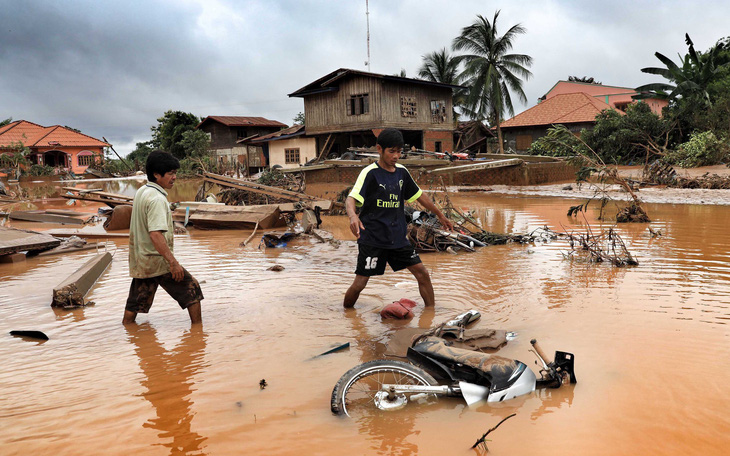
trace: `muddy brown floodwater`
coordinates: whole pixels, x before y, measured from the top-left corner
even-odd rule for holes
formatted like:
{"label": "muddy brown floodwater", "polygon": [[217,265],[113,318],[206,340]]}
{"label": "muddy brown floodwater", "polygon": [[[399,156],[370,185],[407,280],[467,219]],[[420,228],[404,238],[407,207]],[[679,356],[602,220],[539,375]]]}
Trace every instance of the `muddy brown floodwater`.
{"label": "muddy brown floodwater", "polygon": [[[644,224],[617,227],[640,266],[620,269],[604,264],[574,264],[563,259],[564,243],[486,247],[473,254],[425,254],[421,257],[431,272],[438,301],[434,312],[418,307],[414,321],[393,323],[381,321],[378,312],[382,305],[404,297],[420,301],[416,283],[406,271],[372,279],[353,312],[342,310],[343,293],[351,281],[357,253],[344,217],[324,217],[324,227],[346,241],[338,248],[300,238],[284,248],[259,250],[255,242],[244,248],[238,246],[251,232],[191,230],[188,235],[175,235],[175,251],[182,264],[202,282],[204,327],[191,332],[188,317],[163,291],[159,293],[150,314],[139,316],[139,326],[127,330],[120,324],[129,285],[126,241],[113,241],[114,261],[90,295],[96,305],[70,312],[50,308],[51,288],[94,253],[81,252],[0,265],[0,454],[105,455],[375,454],[422,455],[475,454],[470,445],[505,416],[517,414],[489,436],[492,455],[538,454],[543,455],[726,454],[730,438],[730,400],[724,389],[730,372],[730,264],[730,206],[649,204],[647,209],[662,237],[651,239]],[[578,385],[540,392],[500,404],[469,408],[458,398],[441,399],[435,405],[411,406],[394,413],[376,413],[356,421],[331,415],[329,408],[331,390],[340,376],[355,365],[379,357],[390,334],[401,326],[429,326],[471,308],[479,309],[484,324],[519,334],[499,354],[519,359],[534,367],[528,341],[534,336],[549,353],[557,349],[575,353]],[[556,230],[582,230],[585,222],[565,215],[570,199],[470,194],[454,196],[457,206],[476,210],[487,230],[521,234],[546,224]],[[42,330],[51,338],[41,344],[8,336],[12,329]],[[351,349],[311,360],[312,356],[349,340]],[[179,181],[179,192],[193,192],[193,186]],[[274,263],[285,267],[281,272],[266,271]],[[596,213],[589,213],[590,225],[597,230]],[[65,206],[63,201],[46,201],[45,206]],[[265,379],[269,387],[260,390],[259,380]]]}

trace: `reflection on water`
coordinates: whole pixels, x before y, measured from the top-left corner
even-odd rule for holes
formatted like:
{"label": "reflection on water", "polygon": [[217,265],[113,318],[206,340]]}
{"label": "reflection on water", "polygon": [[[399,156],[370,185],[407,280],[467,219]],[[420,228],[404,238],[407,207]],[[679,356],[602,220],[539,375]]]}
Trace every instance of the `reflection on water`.
{"label": "reflection on water", "polygon": [[172,350],[165,349],[158,339],[156,331],[149,323],[126,326],[130,342],[134,345],[144,377],[141,383],[145,390],[141,395],[152,404],[157,417],[148,419],[143,425],[158,432],[161,446],[168,448],[170,455],[201,455],[205,438],[192,430],[192,422],[194,415],[192,408],[193,403],[190,397],[194,389],[194,376],[207,367],[204,361],[206,335],[198,324],[184,334],[178,345]]}
{"label": "reflection on water", "polygon": [[[338,248],[301,237],[282,249],[256,249],[256,243],[240,247],[251,231],[195,231],[175,237],[175,251],[181,263],[201,282],[206,298],[203,302],[205,333],[189,332],[189,317],[167,295],[158,296],[152,311],[128,332],[120,323],[129,284],[126,240],[116,240],[115,260],[88,297],[97,305],[69,312],[50,308],[51,289],[94,254],[80,252],[0,266],[0,360],[0,446],[3,454],[312,454],[454,454],[464,451],[488,429],[513,412],[518,413],[490,435],[489,451],[495,454],[723,454],[730,428],[725,380],[729,376],[730,304],[730,206],[647,205],[653,228],[663,235],[652,240],[645,224],[616,227],[640,266],[627,268],[564,261],[562,242],[486,247],[473,254],[426,254],[421,257],[431,273],[437,300],[436,309],[416,308],[416,319],[404,322],[382,322],[378,312],[383,305],[405,297],[420,302],[417,284],[407,271],[370,279],[354,310],[342,310],[343,293],[352,281],[357,249],[349,234],[346,217],[324,217],[324,227],[346,242]],[[577,386],[543,391],[497,405],[467,406],[457,398],[445,398],[432,405],[407,407],[393,415],[372,415],[361,421],[338,419],[328,411],[332,387],[343,373],[360,363],[381,357],[390,335],[399,327],[429,327],[471,308],[479,310],[485,325],[518,333],[499,353],[535,368],[528,340],[536,336],[547,351],[562,350],[576,354]],[[524,233],[546,224],[556,230],[585,230],[586,221],[565,216],[572,201],[553,198],[523,198],[470,194],[451,197],[457,207],[474,210],[488,231]],[[6,335],[13,329],[39,329],[50,336],[41,346]],[[84,183],[104,186],[108,192],[133,194],[140,182]],[[199,183],[178,181],[173,199],[192,199]],[[314,355],[348,341],[352,349],[309,360]],[[602,227],[590,210],[587,219],[594,230]],[[65,207],[65,200],[43,202],[44,207]],[[267,271],[274,263],[286,267],[282,272]],[[270,384],[264,391],[257,386],[263,377]]]}

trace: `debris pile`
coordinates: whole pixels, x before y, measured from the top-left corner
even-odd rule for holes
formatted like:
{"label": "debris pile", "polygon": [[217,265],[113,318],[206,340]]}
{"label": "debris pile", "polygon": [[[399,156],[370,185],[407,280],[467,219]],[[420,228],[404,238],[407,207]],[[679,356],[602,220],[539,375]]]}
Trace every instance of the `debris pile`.
{"label": "debris pile", "polygon": [[572,250],[564,255],[569,259],[578,261],[599,263],[604,262],[609,262],[615,266],[619,267],[628,266],[635,266],[640,263],[633,257],[618,233],[612,228],[595,235],[589,227],[585,234],[562,234],[567,239]]}

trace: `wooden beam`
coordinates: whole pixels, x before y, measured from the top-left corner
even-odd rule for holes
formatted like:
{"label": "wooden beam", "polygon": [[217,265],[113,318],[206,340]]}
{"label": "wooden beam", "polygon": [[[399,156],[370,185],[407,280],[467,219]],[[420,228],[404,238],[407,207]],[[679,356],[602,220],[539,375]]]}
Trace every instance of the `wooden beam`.
{"label": "wooden beam", "polygon": [[94,256],[82,266],[53,289],[53,296],[51,306],[56,307],[71,308],[84,306],[89,303],[85,301],[85,297],[108,267],[112,260],[112,255],[108,251]]}
{"label": "wooden beam", "polygon": [[11,254],[23,251],[40,250],[49,249],[59,245],[61,241],[48,234],[33,231],[16,229],[5,227],[0,227],[0,255],[4,255]]}
{"label": "wooden beam", "polygon": [[473,163],[466,165],[450,166],[426,171],[427,174],[442,174],[459,173],[485,169],[489,169],[521,165],[524,162],[520,159],[505,159],[501,160],[490,161],[479,163]]}
{"label": "wooden beam", "polygon": [[204,173],[204,179],[209,182],[212,182],[224,187],[230,187],[273,196],[279,197],[293,201],[307,200],[308,201],[317,201],[321,199],[304,193],[295,192],[279,188],[241,180],[211,173]]}

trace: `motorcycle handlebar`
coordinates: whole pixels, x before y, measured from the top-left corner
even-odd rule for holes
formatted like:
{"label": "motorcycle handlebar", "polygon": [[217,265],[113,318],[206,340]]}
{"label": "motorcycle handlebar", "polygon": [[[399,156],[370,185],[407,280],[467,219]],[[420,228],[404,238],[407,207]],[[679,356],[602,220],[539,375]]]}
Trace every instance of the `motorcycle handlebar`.
{"label": "motorcycle handlebar", "polygon": [[546,355],[538,344],[537,340],[533,338],[530,342],[534,349],[537,354],[542,358],[545,363],[545,364],[550,365],[553,361]]}

